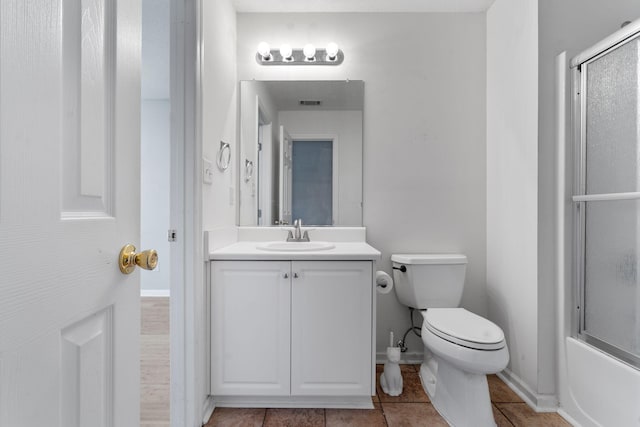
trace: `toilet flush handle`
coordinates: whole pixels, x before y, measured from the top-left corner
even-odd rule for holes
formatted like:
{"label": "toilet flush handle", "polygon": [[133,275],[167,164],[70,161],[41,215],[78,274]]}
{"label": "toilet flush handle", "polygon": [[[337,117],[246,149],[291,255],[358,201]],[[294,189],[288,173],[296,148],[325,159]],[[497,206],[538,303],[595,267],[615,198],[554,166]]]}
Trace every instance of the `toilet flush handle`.
{"label": "toilet flush handle", "polygon": [[394,265],[393,269],[395,270],[399,270],[404,273],[405,271],[406,273],[407,269],[405,265],[401,265],[400,267],[395,267]]}

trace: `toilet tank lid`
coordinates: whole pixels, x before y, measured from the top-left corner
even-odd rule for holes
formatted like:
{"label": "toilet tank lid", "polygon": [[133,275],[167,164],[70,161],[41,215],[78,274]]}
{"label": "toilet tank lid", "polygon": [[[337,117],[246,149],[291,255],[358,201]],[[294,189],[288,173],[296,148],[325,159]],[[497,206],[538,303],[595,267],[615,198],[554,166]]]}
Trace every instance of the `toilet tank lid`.
{"label": "toilet tank lid", "polygon": [[393,254],[391,257],[391,261],[403,264],[467,264],[467,256],[460,254]]}

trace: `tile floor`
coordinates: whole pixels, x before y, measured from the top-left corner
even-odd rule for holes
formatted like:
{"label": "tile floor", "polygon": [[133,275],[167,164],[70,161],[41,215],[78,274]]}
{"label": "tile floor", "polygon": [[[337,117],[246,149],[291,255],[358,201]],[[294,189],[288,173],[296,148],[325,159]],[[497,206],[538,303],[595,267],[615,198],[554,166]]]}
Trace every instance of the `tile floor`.
{"label": "tile floor", "polygon": [[[447,425],[430,403],[428,397],[422,388],[418,374],[419,365],[401,365],[404,386],[402,395],[395,397],[391,397],[383,393],[379,384],[379,377],[382,371],[382,365],[377,365],[378,384],[373,410],[317,409],[264,409],[218,408],[214,412],[206,427],[248,426],[261,427],[322,427],[326,426],[373,427],[408,427],[421,426],[446,427]],[[571,425],[555,413],[536,413],[503,382],[495,374],[488,377],[494,416],[498,427],[516,426],[547,427],[562,427]]]}
{"label": "tile floor", "polygon": [[[418,374],[419,365],[402,365],[404,387],[401,396],[391,397],[383,393],[378,383],[373,410],[317,409],[275,409],[219,408],[215,410],[206,427],[245,427],[306,427],[345,426],[388,427],[448,426],[432,406],[422,388]],[[141,344],[141,427],[169,427],[169,298],[142,298]],[[494,416],[498,427],[558,427],[571,426],[556,413],[536,413],[496,376],[488,377]],[[378,380],[382,369],[382,365],[377,365]]]}

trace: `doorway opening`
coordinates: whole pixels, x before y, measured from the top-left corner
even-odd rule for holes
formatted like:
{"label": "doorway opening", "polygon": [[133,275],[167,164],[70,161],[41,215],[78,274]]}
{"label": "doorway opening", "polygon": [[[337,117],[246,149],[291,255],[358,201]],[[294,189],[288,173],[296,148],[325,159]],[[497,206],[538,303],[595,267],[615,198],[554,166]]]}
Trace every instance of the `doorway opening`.
{"label": "doorway opening", "polygon": [[141,317],[140,356],[140,424],[156,423],[169,426],[170,418],[170,333],[169,311],[170,299],[170,245],[167,234],[170,227],[171,147],[170,52],[171,0],[142,0],[142,38],[141,97],[140,234],[140,249],[157,249],[159,256],[158,266],[152,271],[140,270]]}
{"label": "doorway opening", "polygon": [[293,139],[292,162],[292,217],[296,219],[301,218],[303,223],[322,226],[334,225],[334,144],[333,140],[297,140]]}

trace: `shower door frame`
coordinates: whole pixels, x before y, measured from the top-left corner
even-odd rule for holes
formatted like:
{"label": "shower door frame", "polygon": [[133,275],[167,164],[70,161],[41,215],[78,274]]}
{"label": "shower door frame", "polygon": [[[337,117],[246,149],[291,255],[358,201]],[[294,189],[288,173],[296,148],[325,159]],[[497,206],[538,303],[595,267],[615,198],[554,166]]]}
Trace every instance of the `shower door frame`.
{"label": "shower door frame", "polygon": [[577,57],[572,61],[572,111],[574,151],[574,189],[572,199],[574,206],[573,212],[574,224],[574,254],[573,265],[574,289],[574,313],[572,317],[572,329],[574,337],[635,368],[640,370],[640,357],[589,334],[585,327],[585,268],[586,246],[586,203],[631,200],[640,200],[640,192],[609,193],[597,194],[586,194],[586,107],[581,94],[587,94],[587,83],[588,67],[584,67],[626,44],[640,38],[640,32],[636,32],[621,40],[600,47],[599,51],[581,60],[584,54]]}

